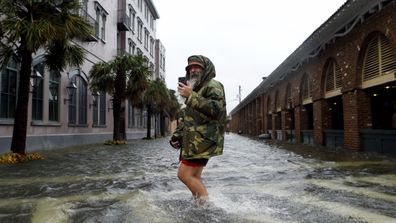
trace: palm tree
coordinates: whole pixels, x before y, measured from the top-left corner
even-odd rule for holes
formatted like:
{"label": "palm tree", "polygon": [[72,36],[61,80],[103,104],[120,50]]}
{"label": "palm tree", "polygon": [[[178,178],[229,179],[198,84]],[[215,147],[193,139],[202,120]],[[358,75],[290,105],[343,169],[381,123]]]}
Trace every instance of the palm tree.
{"label": "palm tree", "polygon": [[101,62],[94,65],[90,71],[90,78],[91,80],[90,87],[92,91],[105,91],[113,97],[113,119],[114,123],[113,134],[113,140],[125,140],[125,133],[121,133],[121,119],[122,103],[127,97],[127,95],[133,95],[132,99],[139,102],[143,91],[145,90],[148,83],[148,77],[151,72],[148,66],[145,58],[141,56],[124,55],[122,56],[117,56],[114,60],[107,62]]}
{"label": "palm tree", "polygon": [[166,95],[166,99],[164,104],[162,106],[159,111],[160,115],[160,134],[165,137],[166,131],[165,126],[166,128],[165,118],[168,117],[170,121],[171,121],[175,120],[180,111],[181,107],[179,103],[175,94],[175,90],[168,89],[164,89],[164,95]]}
{"label": "palm tree", "polygon": [[164,108],[169,100],[168,90],[164,82],[159,79],[155,79],[157,80],[150,81],[149,85],[145,92],[144,91],[143,100],[143,104],[145,104],[147,108],[147,134],[146,138],[151,140],[151,118],[152,114],[157,114],[161,112]]}
{"label": "palm tree", "polygon": [[175,90],[167,89],[169,90],[168,95],[169,93],[169,102],[168,102],[166,107],[165,110],[169,116],[170,120],[175,120],[178,116],[180,112],[181,108],[180,102],[179,104],[176,94],[176,92]]}
{"label": "palm tree", "polygon": [[80,7],[79,0],[59,1],[55,1],[43,0],[39,1],[25,0],[0,0],[0,67],[2,71],[5,68],[9,60],[13,57],[21,64],[17,103],[15,112],[13,133],[11,147],[11,152],[24,154],[26,149],[26,139],[29,95],[30,89],[30,79],[32,72],[32,67],[33,55],[40,50],[45,51],[45,64],[52,70],[58,70],[62,71],[67,65],[78,66],[82,64],[85,57],[83,49],[77,45],[72,44],[71,40],[76,39],[84,39],[93,33],[93,29],[87,21],[76,13]]}

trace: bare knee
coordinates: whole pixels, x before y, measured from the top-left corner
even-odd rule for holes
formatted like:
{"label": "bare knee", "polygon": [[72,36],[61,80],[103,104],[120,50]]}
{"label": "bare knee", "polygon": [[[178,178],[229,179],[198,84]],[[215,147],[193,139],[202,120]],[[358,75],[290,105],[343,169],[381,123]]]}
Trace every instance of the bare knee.
{"label": "bare knee", "polygon": [[186,181],[187,183],[188,179],[192,176],[190,176],[186,173],[182,171],[179,171],[177,177],[178,175],[179,180],[185,183]]}

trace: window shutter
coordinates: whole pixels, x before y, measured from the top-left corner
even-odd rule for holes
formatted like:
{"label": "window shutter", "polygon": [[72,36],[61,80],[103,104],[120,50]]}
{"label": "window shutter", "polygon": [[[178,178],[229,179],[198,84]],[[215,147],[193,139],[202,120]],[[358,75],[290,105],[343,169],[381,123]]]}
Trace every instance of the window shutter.
{"label": "window shutter", "polygon": [[390,72],[393,73],[396,71],[396,58],[392,51],[392,49],[390,41],[386,38],[382,36],[381,37],[381,58],[380,56],[381,62],[381,71],[382,75]]}
{"label": "window shutter", "polygon": [[339,66],[335,61],[331,61],[329,64],[329,65],[326,72],[326,89],[325,87],[326,92],[337,90],[341,88],[342,87],[342,83],[341,79],[342,79],[341,71]]}
{"label": "window shutter", "polygon": [[326,92],[335,90],[334,83],[334,74],[333,63],[329,64],[326,74]]}
{"label": "window shutter", "polygon": [[334,62],[334,66],[335,78],[335,89],[340,89],[342,86],[342,77],[341,70],[339,66],[336,62]]}
{"label": "window shutter", "polygon": [[362,78],[363,82],[368,81],[387,74],[396,72],[396,58],[392,50],[391,45],[389,41],[385,36],[381,35],[377,35],[370,40],[365,54],[363,65],[363,71]]}
{"label": "window shutter", "polygon": [[304,76],[303,83],[303,90],[302,88],[303,95],[303,99],[307,99],[311,97],[311,84],[307,74]]}

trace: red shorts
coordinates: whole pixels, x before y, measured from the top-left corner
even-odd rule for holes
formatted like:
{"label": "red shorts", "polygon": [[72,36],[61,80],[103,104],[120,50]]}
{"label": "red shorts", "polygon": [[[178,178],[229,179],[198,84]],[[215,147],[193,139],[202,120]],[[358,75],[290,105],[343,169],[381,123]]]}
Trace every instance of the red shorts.
{"label": "red shorts", "polygon": [[202,167],[206,166],[206,165],[208,161],[208,159],[192,159],[186,160],[182,159],[181,162],[182,163],[187,166],[194,167]]}

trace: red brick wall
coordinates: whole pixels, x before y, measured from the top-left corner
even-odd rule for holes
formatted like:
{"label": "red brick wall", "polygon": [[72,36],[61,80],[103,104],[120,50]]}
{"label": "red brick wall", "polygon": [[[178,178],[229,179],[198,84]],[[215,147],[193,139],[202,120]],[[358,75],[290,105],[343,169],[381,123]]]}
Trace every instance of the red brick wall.
{"label": "red brick wall", "polygon": [[[312,98],[314,102],[313,109],[314,133],[315,142],[321,144],[324,142],[323,129],[331,128],[331,117],[329,114],[329,106],[324,98],[324,88],[323,90],[325,76],[324,71],[326,63],[330,58],[334,58],[337,63],[340,67],[342,75],[342,92],[344,117],[345,147],[351,149],[360,149],[359,130],[363,128],[371,128],[372,122],[370,100],[369,96],[361,88],[361,69],[366,43],[371,34],[380,32],[386,36],[390,41],[396,55],[396,1],[394,1],[379,12],[366,19],[363,24],[356,25],[352,31],[345,36],[337,38],[334,43],[328,43],[324,51],[314,58],[311,58],[298,69],[290,74],[284,79],[278,83],[262,96],[263,128],[264,131],[268,130],[269,122],[272,122],[272,130],[275,130],[275,118],[271,115],[267,115],[270,109],[274,114],[275,109],[273,105],[275,101],[274,94],[278,91],[283,110],[285,109],[286,99],[286,87],[289,83],[291,87],[292,107],[294,108],[295,122],[296,142],[301,143],[301,130],[306,128],[305,120],[306,116],[302,110],[301,89],[301,80],[304,74],[308,74],[312,82]],[[286,121],[287,115],[282,112],[282,129],[286,130]],[[269,97],[272,104],[268,105]]]}

